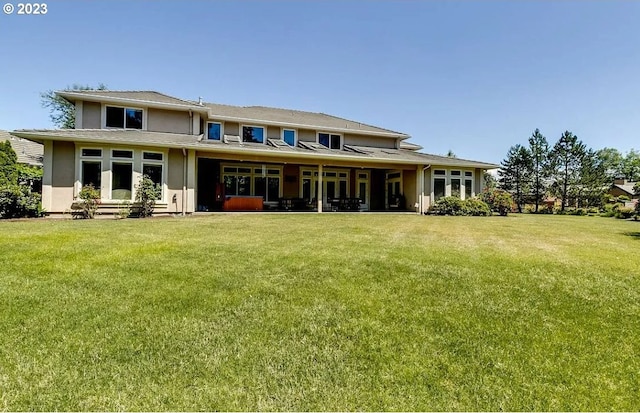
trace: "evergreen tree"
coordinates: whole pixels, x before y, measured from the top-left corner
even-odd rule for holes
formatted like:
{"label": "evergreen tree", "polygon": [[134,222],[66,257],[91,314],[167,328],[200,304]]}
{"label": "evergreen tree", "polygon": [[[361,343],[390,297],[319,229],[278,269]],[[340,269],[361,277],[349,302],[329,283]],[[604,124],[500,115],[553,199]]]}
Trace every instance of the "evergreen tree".
{"label": "evergreen tree", "polygon": [[532,173],[531,192],[535,205],[535,212],[538,212],[540,202],[544,199],[547,188],[547,181],[549,169],[549,146],[545,136],[543,136],[540,132],[537,128],[529,139],[529,150],[532,162],[531,169]]}
{"label": "evergreen tree", "polygon": [[505,159],[501,163],[502,168],[498,172],[500,177],[499,182],[501,188],[511,193],[516,204],[518,212],[522,212],[522,207],[526,201],[526,195],[529,190],[532,165],[532,159],[530,151],[525,147],[518,144],[510,148]]}
{"label": "evergreen tree", "polygon": [[601,206],[603,202],[603,198],[610,181],[607,171],[606,161],[597,155],[599,153],[589,149],[585,154],[579,171],[580,175],[578,189],[578,194],[577,198],[580,206]]}
{"label": "evergreen tree", "polygon": [[574,193],[579,183],[580,173],[581,166],[586,153],[586,147],[578,138],[569,131],[565,131],[553,148],[550,153],[550,162],[553,174],[555,179],[554,186],[556,193],[562,200],[561,210],[564,211],[567,205],[570,195]]}

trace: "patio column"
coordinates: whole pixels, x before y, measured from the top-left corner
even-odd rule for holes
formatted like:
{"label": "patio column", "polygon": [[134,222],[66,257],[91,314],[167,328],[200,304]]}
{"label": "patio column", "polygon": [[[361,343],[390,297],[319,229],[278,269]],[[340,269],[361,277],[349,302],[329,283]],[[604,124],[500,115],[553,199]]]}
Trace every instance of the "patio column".
{"label": "patio column", "polygon": [[318,178],[317,182],[318,186],[317,197],[317,212],[319,213],[323,213],[322,208],[323,190],[322,192],[323,184],[323,168],[322,164],[318,164]]}

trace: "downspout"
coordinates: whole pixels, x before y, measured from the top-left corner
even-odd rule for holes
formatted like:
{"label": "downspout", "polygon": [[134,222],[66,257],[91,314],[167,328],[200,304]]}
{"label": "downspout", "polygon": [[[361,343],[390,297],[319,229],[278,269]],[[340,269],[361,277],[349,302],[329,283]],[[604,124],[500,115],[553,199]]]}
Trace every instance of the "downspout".
{"label": "downspout", "polygon": [[432,165],[428,165],[424,167],[423,167],[421,175],[421,182],[422,180],[421,187],[421,195],[419,204],[420,204],[419,210],[420,214],[421,215],[425,214],[423,200],[424,202],[424,191],[425,177],[424,175],[426,170],[428,170],[431,166]]}
{"label": "downspout", "polygon": [[183,177],[182,200],[182,216],[186,216],[186,204],[187,198],[186,194],[187,180],[187,152],[185,148],[182,148],[183,158]]}
{"label": "downspout", "polygon": [[189,110],[190,121],[189,122],[189,134],[192,135],[194,134],[193,123],[193,114],[192,110]]}

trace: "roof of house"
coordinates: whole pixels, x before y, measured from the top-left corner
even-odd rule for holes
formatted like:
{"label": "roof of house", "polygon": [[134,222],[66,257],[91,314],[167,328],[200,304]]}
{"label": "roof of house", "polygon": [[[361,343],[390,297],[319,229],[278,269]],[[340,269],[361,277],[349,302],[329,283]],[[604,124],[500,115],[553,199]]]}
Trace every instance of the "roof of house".
{"label": "roof of house", "polygon": [[392,135],[405,139],[410,136],[396,131],[394,131],[346,119],[323,113],[319,113],[296,110],[276,108],[260,106],[247,106],[243,107],[211,103],[204,103],[205,106],[210,109],[210,113],[213,118],[217,116],[224,118],[235,118],[242,120],[269,121],[287,125],[301,127],[307,127],[317,129],[327,128],[329,131],[334,130],[340,130],[344,132],[359,133],[365,132],[370,133],[380,133]]}
{"label": "roof of house", "polygon": [[294,148],[279,140],[268,139],[267,144],[240,142],[237,136],[226,136],[220,141],[206,140],[203,135],[196,135],[115,129],[58,129],[56,130],[19,130],[12,132],[14,135],[30,139],[72,141],[90,144],[124,144],[155,147],[194,149],[206,152],[241,154],[266,155],[291,159],[314,159],[407,164],[416,165],[432,164],[441,166],[481,168],[485,169],[498,167],[498,165],[483,162],[426,154],[406,149],[377,148],[344,144],[344,150],[330,149],[316,143],[308,142],[300,142]]}
{"label": "roof of house", "polygon": [[9,141],[17,156],[17,162],[37,166],[42,166],[44,149],[42,144],[14,136],[8,132],[0,129],[0,141]]}
{"label": "roof of house", "polygon": [[259,106],[236,106],[213,103],[201,103],[177,98],[153,91],[116,91],[100,90],[78,91],[58,91],[57,94],[71,101],[79,100],[98,101],[104,101],[108,103],[137,104],[141,106],[163,107],[202,112],[206,112],[209,118],[213,119],[270,125],[287,126],[294,128],[306,128],[324,130],[329,132],[374,134],[402,139],[410,138],[407,134],[346,119],[323,113]]}
{"label": "roof of house", "polygon": [[624,184],[614,184],[613,183],[612,188],[617,188],[627,193],[631,196],[635,196],[634,185],[637,183],[633,182],[627,182]]}
{"label": "roof of house", "polygon": [[154,91],[121,91],[99,90],[70,90],[66,91],[58,91],[56,93],[74,102],[78,97],[89,98],[93,98],[97,100],[108,98],[113,98],[125,100],[152,103],[160,103],[184,106],[195,106],[194,102],[177,98],[161,93]]}

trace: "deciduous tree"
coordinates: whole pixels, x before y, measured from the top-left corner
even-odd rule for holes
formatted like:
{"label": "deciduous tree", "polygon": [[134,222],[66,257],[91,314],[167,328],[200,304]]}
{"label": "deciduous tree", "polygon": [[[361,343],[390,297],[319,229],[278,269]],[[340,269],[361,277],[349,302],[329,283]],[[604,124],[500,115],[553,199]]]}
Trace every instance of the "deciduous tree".
{"label": "deciduous tree", "polygon": [[[50,109],[50,120],[58,128],[75,128],[75,105],[64,98],[59,96],[52,90],[48,90],[48,91],[41,93],[41,102],[42,106]],[[66,88],[65,91],[105,90],[108,88],[103,84],[99,84],[96,88],[86,85],[75,84]]]}

